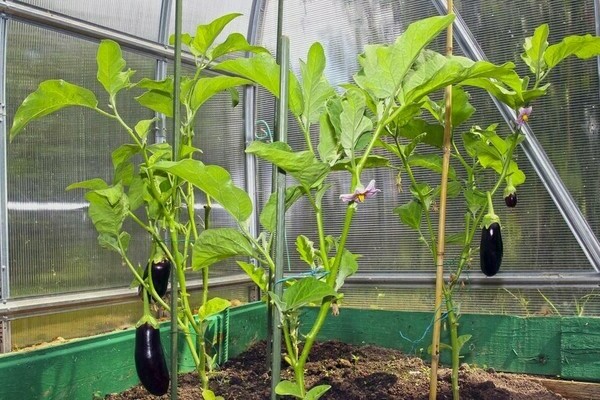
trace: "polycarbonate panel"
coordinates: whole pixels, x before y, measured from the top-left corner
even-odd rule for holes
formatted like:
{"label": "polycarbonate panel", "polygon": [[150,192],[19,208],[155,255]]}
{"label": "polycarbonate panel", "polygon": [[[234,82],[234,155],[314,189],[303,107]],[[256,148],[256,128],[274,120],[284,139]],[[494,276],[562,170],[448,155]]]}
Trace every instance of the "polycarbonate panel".
{"label": "polycarbonate panel", "polygon": [[[247,0],[221,0],[217,1],[209,0],[197,0],[193,1],[183,1],[183,12],[182,31],[195,36],[197,26],[203,24],[207,24],[217,18],[229,13],[239,13],[243,14],[230,22],[217,39],[217,42],[223,41],[230,33],[238,32],[246,36],[248,31],[248,25],[253,1]],[[174,22],[175,8],[173,4],[172,10],[169,34],[174,33]]]}
{"label": "polycarbonate panel", "polygon": [[[543,288],[539,289],[527,288],[518,289],[496,288],[474,289],[469,287],[467,282],[467,286],[456,292],[454,298],[460,313],[467,314],[498,314],[524,316],[546,316],[550,315],[566,317],[582,316],[591,317],[600,316],[600,291],[580,288]],[[434,293],[431,289],[423,288],[409,289],[405,288],[375,287],[366,287],[347,285],[344,291],[344,298],[341,306],[343,311],[344,307],[408,311],[430,312],[434,307]]]}
{"label": "polycarbonate panel", "polygon": [[[131,141],[118,123],[90,110],[77,107],[71,107],[32,123],[8,146],[9,265],[12,297],[47,294],[128,285],[131,280],[131,274],[118,255],[100,247],[97,242],[97,234],[88,216],[82,190],[64,191],[68,184],[97,177],[110,181],[112,177],[111,153],[118,145]],[[99,107],[110,113],[107,96],[96,79],[96,55],[97,44],[11,20],[9,35],[7,90],[9,127],[17,107],[30,92],[34,91],[40,82],[47,79],[60,79],[89,88],[97,94]],[[137,91],[118,94],[118,109],[123,119],[133,126],[138,120],[152,118],[153,113],[141,107],[133,98]],[[127,224],[124,228],[131,234],[130,253],[135,263],[144,263],[148,256],[148,236],[135,226]],[[136,53],[123,52],[129,67],[137,71],[134,79],[154,76],[155,60],[143,57]]]}
{"label": "polycarbonate panel", "polygon": [[[55,344],[70,339],[90,336],[122,329],[131,328],[141,317],[143,313],[143,304],[140,300],[108,306],[103,306],[67,312],[23,318],[11,321],[11,328],[12,350],[18,350],[28,346],[51,343]],[[243,284],[229,287],[221,287],[211,290],[210,298],[219,297],[232,300],[239,305],[247,302],[249,288]],[[192,307],[198,307],[201,303],[201,294],[198,290],[190,293]]]}
{"label": "polycarbonate panel", "polygon": [[[550,72],[550,95],[533,104],[533,112],[529,123],[540,142],[595,233],[600,235],[600,209],[597,205],[600,189],[600,120],[599,91],[600,87],[598,63],[596,58],[584,61],[571,57]],[[513,61],[519,65],[524,65],[519,58],[524,37],[531,36],[536,26],[548,22],[550,31],[549,43],[553,44],[570,34],[595,34],[596,26],[594,0],[583,0],[566,4],[559,0],[541,2],[508,2],[494,3],[483,1],[457,1],[458,9],[489,59],[494,62]],[[521,73],[525,73],[526,69],[520,68]]]}
{"label": "polycarbonate panel", "polygon": [[[304,59],[312,42],[321,41],[327,57],[326,77],[333,84],[347,83],[358,69],[356,58],[365,44],[391,42],[413,21],[438,14],[432,2],[427,0],[389,2],[355,1],[295,1],[286,1],[283,30],[290,39],[292,69],[298,74],[300,58]],[[562,86],[563,94],[551,90],[547,100],[535,104],[532,126],[592,225],[597,225],[595,221],[600,209],[592,206],[600,189],[598,161],[598,88],[597,63],[593,60],[588,62],[574,61],[566,72],[558,69],[552,81],[555,87]],[[589,263],[545,189],[522,152],[517,151],[518,162],[529,178],[519,189],[519,204],[516,209],[507,209],[499,195],[496,211],[502,219],[505,250],[502,271],[559,271],[590,270]],[[362,272],[435,270],[431,256],[413,231],[402,225],[392,211],[397,206],[410,200],[408,177],[403,175],[402,192],[397,191],[395,170],[366,170],[361,178],[364,184],[374,178],[383,192],[359,207],[348,242],[349,251],[363,255],[359,262]],[[469,3],[458,9],[466,14],[467,23],[479,20],[477,38],[493,61],[518,61],[524,36],[531,35],[540,18],[540,12],[533,10],[539,2],[519,3],[519,11],[516,15],[513,2],[489,3],[477,1],[475,8]],[[593,32],[594,24],[592,0],[578,2],[571,11],[559,1],[544,2],[544,14],[557,12],[550,20],[551,39],[571,33]],[[317,240],[316,228],[311,207],[303,199],[288,212],[287,238],[291,270],[302,271],[307,269],[296,254],[294,241],[298,233],[308,235],[311,240]],[[326,234],[339,235],[345,207],[338,199],[339,194],[348,192],[350,183],[348,174],[334,174],[329,181],[334,186],[323,199]],[[472,102],[479,111],[472,124],[501,123],[500,133],[505,136],[509,131],[490,99],[485,94],[473,92]],[[275,50],[276,14],[276,1],[267,1],[261,44]],[[447,216],[447,230],[449,234],[458,232],[463,223],[464,208],[460,201],[452,201]],[[266,91],[258,90],[258,117],[273,127],[273,98]],[[270,165],[260,162],[260,205],[264,205],[270,190]],[[304,140],[294,120],[290,117],[289,142],[295,149],[302,149]],[[446,254],[446,264],[450,267],[456,265],[458,248],[449,244]],[[439,177],[422,172],[419,177],[428,179],[433,184],[439,184]],[[522,30],[509,40],[506,36],[513,24]],[[478,256],[474,254],[473,270],[479,273]],[[443,44],[439,39],[431,46],[440,52]],[[570,93],[570,102],[564,102],[565,93]],[[571,118],[566,132],[564,118]],[[564,23],[565,18],[575,18],[570,23]],[[437,232],[437,214],[433,226]],[[479,236],[477,232],[474,242],[476,247]]]}
{"label": "polycarbonate panel", "polygon": [[162,0],[103,0],[99,3],[92,1],[70,0],[23,0],[23,2],[45,9],[89,22],[108,28],[151,40],[158,41],[159,24]]}

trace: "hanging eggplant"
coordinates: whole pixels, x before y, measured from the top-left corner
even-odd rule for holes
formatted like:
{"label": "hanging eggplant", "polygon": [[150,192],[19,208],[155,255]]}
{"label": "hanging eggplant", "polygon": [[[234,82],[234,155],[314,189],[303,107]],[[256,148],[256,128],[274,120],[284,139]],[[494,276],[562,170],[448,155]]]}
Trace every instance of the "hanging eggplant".
{"label": "hanging eggplant", "polygon": [[[144,281],[148,276],[149,269],[151,271],[152,283],[157,294],[162,298],[164,297],[167,291],[171,269],[171,263],[166,257],[157,261],[152,261],[152,263],[147,265],[144,271],[143,276]],[[149,291],[148,290],[148,297],[150,301],[154,301]],[[141,285],[138,289],[138,295],[139,293],[141,296],[142,288]]]}
{"label": "hanging eggplant", "polygon": [[486,228],[485,225],[482,229],[480,248],[480,266],[483,273],[487,276],[494,276],[499,270],[501,265],[503,254],[503,243],[501,233],[500,223],[494,222]]}
{"label": "hanging eggplant", "polygon": [[483,219],[483,225],[481,234],[480,251],[480,267],[482,272],[487,276],[493,276],[499,271],[503,256],[503,243],[501,233],[500,221],[498,216],[494,212],[493,206],[490,193],[487,193],[488,201],[488,214],[485,215]]}
{"label": "hanging eggplant", "polygon": [[135,352],[135,362],[137,374],[142,384],[151,394],[159,396],[167,393],[169,385],[170,379],[162,345],[160,339],[160,332],[158,327],[153,327],[151,323],[146,322],[136,327]]}

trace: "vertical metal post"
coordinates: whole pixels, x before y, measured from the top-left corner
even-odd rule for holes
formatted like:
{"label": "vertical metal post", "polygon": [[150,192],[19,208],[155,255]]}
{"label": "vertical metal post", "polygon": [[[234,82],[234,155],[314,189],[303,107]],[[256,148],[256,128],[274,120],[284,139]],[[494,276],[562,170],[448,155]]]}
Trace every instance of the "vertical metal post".
{"label": "vertical metal post", "polygon": [[[8,139],[6,122],[6,68],[7,30],[8,20],[6,14],[0,15],[0,189],[0,228],[0,298],[5,304],[10,296],[9,265],[8,214],[8,198],[7,194],[8,190],[7,173],[7,147]],[[11,348],[10,322],[7,318],[3,318],[1,326],[2,332],[2,339],[0,348],[0,352],[5,353],[10,352]]]}
{"label": "vertical metal post", "polygon": [[[180,150],[180,131],[181,127],[180,114],[180,91],[181,71],[182,67],[181,62],[181,44],[182,22],[182,0],[175,0],[175,26],[174,61],[173,98],[173,157],[176,162],[178,158]],[[177,268],[172,268],[171,271],[171,368],[171,400],[177,400],[178,396],[177,389],[178,348],[177,341],[178,332],[177,317],[177,301],[178,285]],[[172,243],[172,246],[178,246],[178,243]]]}
{"label": "vertical metal post", "polygon": [[[526,124],[521,128],[527,139],[521,143],[521,147],[536,173],[542,182],[590,263],[596,272],[600,272],[600,243],[593,231],[538,140],[530,127]],[[487,57],[461,17],[457,12],[454,24],[456,41],[467,56],[474,60],[486,60]],[[492,96],[492,100],[507,124],[512,126],[516,118],[515,111]],[[441,14],[445,14],[447,9],[447,0],[431,0]]]}
{"label": "vertical metal post", "polygon": [[[284,253],[285,249],[285,204],[286,172],[277,168],[276,179],[277,205],[276,210],[275,255],[274,287],[273,288],[274,293],[281,298],[283,291],[283,284],[280,282],[283,278],[285,257]],[[289,81],[289,39],[282,35],[278,52],[280,56],[280,95],[278,103],[277,123],[275,131],[275,136],[279,142],[287,142],[288,89]],[[273,306],[272,324],[271,328],[272,332],[272,386],[271,399],[275,400],[278,398],[275,392],[275,388],[280,380],[281,356],[281,342],[282,336],[281,323],[282,323],[278,309]]]}
{"label": "vertical metal post", "polygon": [[[257,191],[257,172],[256,159],[254,155],[245,153],[245,187],[249,196],[253,201],[254,205],[249,224],[249,232],[254,237],[259,236],[259,226],[257,209],[259,201]],[[256,121],[256,87],[253,85],[247,85],[243,87],[244,105],[243,110],[244,130],[245,146],[248,147],[255,137]],[[247,39],[250,44],[254,45],[256,44],[259,31],[260,21],[263,14],[263,8],[264,0],[254,0],[253,3],[249,20]],[[251,297],[249,292],[249,300],[252,301]],[[257,261],[252,260],[253,264]]]}
{"label": "vertical metal post", "polygon": [[[172,0],[162,0],[161,12],[160,17],[159,25],[158,42],[167,45],[168,41],[169,24],[172,6]],[[167,140],[166,136],[167,124],[165,115],[161,113],[156,113],[157,120],[155,124],[155,143],[162,143]],[[162,58],[157,60],[157,63],[155,76],[156,80],[164,80],[167,75],[167,69],[168,63],[166,59]]]}

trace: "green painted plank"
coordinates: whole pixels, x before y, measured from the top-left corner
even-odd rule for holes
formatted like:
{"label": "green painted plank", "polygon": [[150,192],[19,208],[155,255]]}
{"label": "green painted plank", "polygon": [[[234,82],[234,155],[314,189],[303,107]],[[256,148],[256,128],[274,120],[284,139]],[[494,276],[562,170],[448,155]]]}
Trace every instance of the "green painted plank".
{"label": "green painted plank", "polygon": [[[62,400],[91,399],[94,393],[101,395],[122,391],[138,383],[133,356],[135,329],[127,330],[100,335],[40,349],[10,354],[0,357],[0,399],[15,400]],[[233,318],[231,325],[230,340],[234,355],[246,349],[250,343],[250,338],[258,340],[265,337],[264,305],[252,304],[236,308],[230,313]],[[180,370],[184,372],[194,370],[194,365],[184,340],[180,338],[178,342],[180,351]],[[168,324],[162,324],[161,329],[161,337],[167,358],[171,358],[168,343],[170,333]],[[218,335],[212,327],[208,336]]]}
{"label": "green painted plank", "polygon": [[[491,367],[499,371],[520,372],[545,375],[558,375],[560,371],[560,318],[524,318],[496,315],[463,315],[459,320],[459,335],[472,334],[471,340],[464,345],[462,353],[464,362],[480,366]],[[432,314],[373,310],[342,309],[338,317],[329,317],[323,327],[318,339],[334,339],[355,344],[370,344],[399,349],[407,353],[429,358],[427,351],[431,343]],[[302,327],[304,334],[310,329],[309,325],[316,317],[317,309],[312,308],[305,311]],[[450,364],[450,351],[444,350],[441,355],[441,361],[446,365]],[[441,341],[445,343],[450,343],[444,320]]]}
{"label": "green painted plank", "polygon": [[561,329],[562,335],[561,347],[562,355],[562,364],[561,377],[568,379],[587,380],[600,382],[600,318],[581,318],[571,317],[562,319]]}

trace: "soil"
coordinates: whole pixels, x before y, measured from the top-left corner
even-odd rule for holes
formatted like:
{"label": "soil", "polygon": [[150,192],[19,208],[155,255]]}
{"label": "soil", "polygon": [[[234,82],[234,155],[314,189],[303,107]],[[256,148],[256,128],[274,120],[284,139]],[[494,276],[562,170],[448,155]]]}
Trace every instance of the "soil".
{"label": "soil", "polygon": [[[331,385],[331,389],[320,399],[327,400],[414,400],[429,399],[429,367],[419,358],[406,356],[399,351],[372,346],[357,346],[333,341],[316,344],[306,365],[306,383],[308,387],[323,384]],[[266,344],[262,342],[254,345],[245,352],[229,361],[211,377],[211,390],[229,400],[270,400],[270,378],[266,366]],[[529,379],[524,375],[497,373],[492,370],[483,370],[462,365],[460,373],[461,400],[545,400],[564,399],[564,397],[549,391],[542,385]],[[196,375],[184,374],[179,377],[179,400],[202,400]],[[169,395],[158,397],[150,395],[143,388],[138,386],[120,394],[106,396],[106,400],[169,400]],[[451,399],[450,369],[440,368],[438,377],[438,399]],[[290,369],[283,371],[283,379],[293,377]]]}

